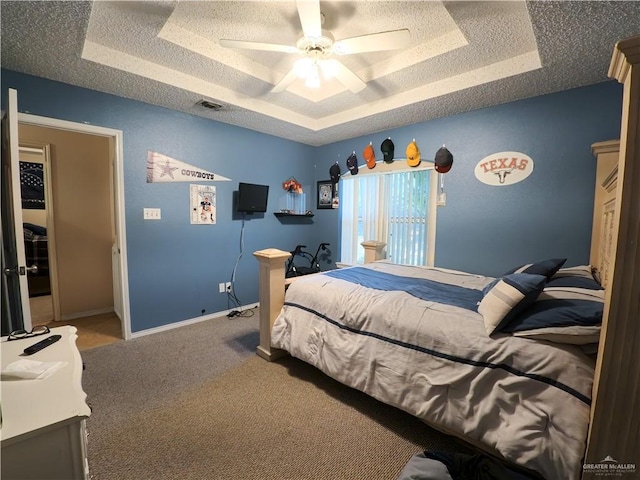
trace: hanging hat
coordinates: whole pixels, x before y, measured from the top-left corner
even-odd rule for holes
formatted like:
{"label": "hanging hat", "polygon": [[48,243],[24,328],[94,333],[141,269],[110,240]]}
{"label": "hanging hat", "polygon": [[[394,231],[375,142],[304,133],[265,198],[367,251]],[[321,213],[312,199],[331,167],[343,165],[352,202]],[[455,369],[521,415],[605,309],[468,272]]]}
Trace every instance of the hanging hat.
{"label": "hanging hat", "polygon": [[366,162],[368,168],[370,169],[374,168],[376,163],[375,154],[374,150],[371,144],[369,144],[364,148],[363,152],[363,156]]}
{"label": "hanging hat", "polygon": [[354,151],[347,159],[346,163],[351,175],[357,175],[358,173],[358,160]]}
{"label": "hanging hat", "polygon": [[419,148],[414,140],[407,145],[406,152],[406,156],[407,164],[411,167],[415,167],[419,165],[421,161],[421,157]]}
{"label": "hanging hat", "polygon": [[453,154],[444,146],[437,150],[434,161],[435,165],[435,170],[439,173],[447,173],[451,169],[453,162]]}
{"label": "hanging hat", "polygon": [[383,141],[381,145],[381,150],[383,154],[383,160],[387,163],[392,163],[394,158],[394,144],[389,137]]}
{"label": "hanging hat", "polygon": [[340,178],[341,170],[339,165],[336,161],[330,168],[330,175],[332,183],[337,184]]}

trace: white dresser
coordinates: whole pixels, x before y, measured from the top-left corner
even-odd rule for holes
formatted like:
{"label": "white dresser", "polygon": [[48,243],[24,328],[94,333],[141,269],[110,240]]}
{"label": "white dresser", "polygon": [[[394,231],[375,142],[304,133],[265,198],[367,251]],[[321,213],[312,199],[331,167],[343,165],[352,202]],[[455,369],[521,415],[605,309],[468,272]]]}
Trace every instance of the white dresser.
{"label": "white dresser", "polygon": [[[76,327],[65,326],[51,329],[51,333],[35,337],[8,342],[5,336],[0,339],[0,350],[2,369],[16,360],[25,359],[46,362],[66,362],[66,365],[47,378],[41,379],[12,379],[3,375],[0,385],[0,397],[2,424],[0,429],[1,449],[1,479],[6,480],[28,479],[33,480],[68,480],[89,478],[85,420],[91,414],[81,382],[83,364],[76,343]],[[63,335],[59,341],[30,356],[20,356],[25,348],[53,334]]]}

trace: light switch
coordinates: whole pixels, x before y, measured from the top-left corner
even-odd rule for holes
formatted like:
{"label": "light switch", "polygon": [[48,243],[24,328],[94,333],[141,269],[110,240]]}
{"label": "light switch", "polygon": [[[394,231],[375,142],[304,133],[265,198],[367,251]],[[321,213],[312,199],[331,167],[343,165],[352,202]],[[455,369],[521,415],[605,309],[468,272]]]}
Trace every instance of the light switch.
{"label": "light switch", "polygon": [[161,209],[159,208],[144,208],[144,219],[159,220],[161,219]]}

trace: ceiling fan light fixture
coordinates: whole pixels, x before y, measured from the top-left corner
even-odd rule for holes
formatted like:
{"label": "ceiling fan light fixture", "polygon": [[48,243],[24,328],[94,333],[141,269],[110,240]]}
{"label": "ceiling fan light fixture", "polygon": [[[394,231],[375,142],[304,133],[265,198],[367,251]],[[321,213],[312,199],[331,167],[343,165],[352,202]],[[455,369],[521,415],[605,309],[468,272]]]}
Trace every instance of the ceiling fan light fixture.
{"label": "ceiling fan light fixture", "polygon": [[305,86],[312,88],[320,88],[320,78],[317,64],[313,64],[305,81]]}
{"label": "ceiling fan light fixture", "polygon": [[320,74],[325,79],[335,79],[354,94],[366,89],[366,82],[342,62],[330,57],[334,55],[348,55],[362,53],[403,49],[410,45],[411,35],[408,29],[386,31],[346,38],[336,42],[331,32],[322,29],[324,16],[320,10],[320,0],[296,0],[296,3],[303,35],[296,43],[295,47],[291,46],[259,42],[222,39],[218,40],[221,46],[229,48],[243,48],[252,50],[294,53],[301,55],[289,72],[276,83],[270,92],[277,93],[286,90],[297,79],[304,79],[306,87],[315,88],[320,87]]}
{"label": "ceiling fan light fixture", "polygon": [[311,74],[313,67],[313,60],[307,57],[306,58],[302,58],[298,60],[294,63],[294,70],[296,74],[299,78],[307,78]]}
{"label": "ceiling fan light fixture", "polygon": [[331,50],[334,43],[333,35],[329,32],[323,31],[323,36],[315,37],[304,36],[296,42],[296,47],[299,51],[308,53],[313,51],[320,56],[327,56],[331,54]]}

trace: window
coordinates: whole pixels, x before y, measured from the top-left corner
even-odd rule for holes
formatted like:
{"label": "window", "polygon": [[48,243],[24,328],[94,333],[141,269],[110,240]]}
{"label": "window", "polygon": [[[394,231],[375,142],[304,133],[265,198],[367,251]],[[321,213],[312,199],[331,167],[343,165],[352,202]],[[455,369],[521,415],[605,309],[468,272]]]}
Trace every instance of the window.
{"label": "window", "polygon": [[407,169],[399,164],[377,164],[384,169],[379,172],[368,171],[358,175],[344,175],[340,181],[341,229],[341,262],[347,264],[364,263],[364,248],[360,245],[363,240],[377,240],[387,243],[387,258],[396,263],[416,265],[433,265],[434,254],[437,183],[437,174],[429,167]]}

